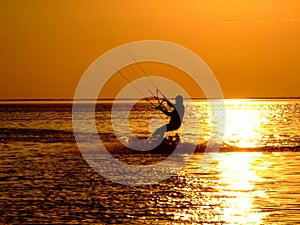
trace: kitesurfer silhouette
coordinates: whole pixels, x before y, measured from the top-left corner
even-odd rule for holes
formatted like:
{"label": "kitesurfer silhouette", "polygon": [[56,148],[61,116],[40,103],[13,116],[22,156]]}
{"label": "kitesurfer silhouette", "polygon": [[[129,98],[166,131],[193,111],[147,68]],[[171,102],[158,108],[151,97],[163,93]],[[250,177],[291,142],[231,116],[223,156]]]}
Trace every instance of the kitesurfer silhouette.
{"label": "kitesurfer silhouette", "polygon": [[167,98],[162,99],[167,102],[168,106],[173,109],[169,111],[163,106],[161,104],[157,107],[156,108],[158,109],[166,115],[170,117],[170,119],[169,123],[164,125],[159,128],[152,134],[151,139],[156,139],[160,141],[164,138],[164,136],[165,132],[172,131],[179,129],[181,125],[184,114],[183,96],[179,95],[174,99],[176,100],[175,104],[171,103]]}

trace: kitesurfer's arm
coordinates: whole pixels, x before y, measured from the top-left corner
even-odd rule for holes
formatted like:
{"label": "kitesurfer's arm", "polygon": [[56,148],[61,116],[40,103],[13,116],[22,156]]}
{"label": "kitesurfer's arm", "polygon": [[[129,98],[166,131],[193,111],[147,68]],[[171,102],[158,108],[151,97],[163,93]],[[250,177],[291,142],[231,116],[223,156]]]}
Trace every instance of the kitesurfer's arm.
{"label": "kitesurfer's arm", "polygon": [[167,98],[164,97],[163,100],[167,102],[167,103],[170,107],[175,108],[174,104],[170,102]]}
{"label": "kitesurfer's arm", "polygon": [[160,105],[156,108],[158,109],[166,115],[169,116],[171,116],[171,113],[167,111],[167,110]]}

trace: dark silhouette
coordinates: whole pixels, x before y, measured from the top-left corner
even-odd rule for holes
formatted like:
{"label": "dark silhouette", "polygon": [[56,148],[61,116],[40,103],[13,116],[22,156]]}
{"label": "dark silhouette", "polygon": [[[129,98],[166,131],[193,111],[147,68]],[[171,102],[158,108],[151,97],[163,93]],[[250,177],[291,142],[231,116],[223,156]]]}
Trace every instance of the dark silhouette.
{"label": "dark silhouette", "polygon": [[184,114],[184,110],[183,99],[181,95],[178,95],[175,100],[176,100],[175,104],[172,104],[168,99],[164,98],[164,99],[171,108],[173,108],[173,110],[169,112],[166,108],[160,105],[156,108],[158,109],[166,115],[170,117],[170,120],[168,124],[164,125],[159,128],[152,134],[151,138],[157,139],[161,141],[164,137],[165,132],[176,130],[180,128]]}

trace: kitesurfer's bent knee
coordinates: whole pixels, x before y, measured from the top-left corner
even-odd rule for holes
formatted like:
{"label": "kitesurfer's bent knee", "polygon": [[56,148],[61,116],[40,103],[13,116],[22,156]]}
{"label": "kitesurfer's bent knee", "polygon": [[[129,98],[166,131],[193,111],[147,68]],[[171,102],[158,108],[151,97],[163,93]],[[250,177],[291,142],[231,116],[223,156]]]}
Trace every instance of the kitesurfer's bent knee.
{"label": "kitesurfer's bent knee", "polygon": [[167,131],[171,131],[178,130],[180,128],[181,124],[182,123],[170,124],[170,123],[166,125],[167,127]]}
{"label": "kitesurfer's bent knee", "polygon": [[162,137],[164,137],[165,133],[169,131],[179,130],[178,129],[180,128],[181,124],[182,123],[176,124],[169,124],[171,123],[164,125],[157,129],[156,130],[152,135],[152,137],[157,137],[158,135]]}
{"label": "kitesurfer's bent knee", "polygon": [[152,135],[152,137],[159,136],[157,135],[164,136],[165,132],[169,131],[168,130],[167,125],[164,125],[159,128],[157,129],[156,130]]}

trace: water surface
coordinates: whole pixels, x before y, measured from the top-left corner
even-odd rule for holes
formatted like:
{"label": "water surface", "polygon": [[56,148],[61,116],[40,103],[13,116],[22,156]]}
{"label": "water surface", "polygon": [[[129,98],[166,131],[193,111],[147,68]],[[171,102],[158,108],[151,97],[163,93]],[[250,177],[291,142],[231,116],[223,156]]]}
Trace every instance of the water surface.
{"label": "water surface", "polygon": [[[228,122],[223,145],[230,145],[233,151],[220,153],[207,170],[199,169],[203,153],[196,153],[185,167],[168,179],[157,184],[140,187],[125,186],[113,183],[95,172],[85,161],[78,150],[72,133],[71,112],[71,104],[0,104],[0,111],[0,224],[7,224],[295,224],[300,223],[299,215],[300,205],[300,168],[299,135],[300,137],[299,100],[258,100],[235,100],[226,102],[227,112],[226,117]],[[140,112],[146,112],[148,106],[135,108],[132,114],[132,126],[140,126],[136,131],[136,136],[145,137],[152,132],[147,125],[147,120],[159,115],[153,111],[151,115]],[[195,102],[200,118],[200,124],[189,124],[194,129],[199,128],[201,135],[199,143],[206,142],[210,131],[209,108],[206,102]],[[97,128],[104,141],[109,141],[111,136],[108,121],[111,103],[98,105],[97,118]],[[117,158],[131,164],[138,162],[145,164],[161,160],[166,156],[157,154],[115,154]],[[238,152],[245,148],[251,152]],[[269,150],[276,148],[276,153]]]}

